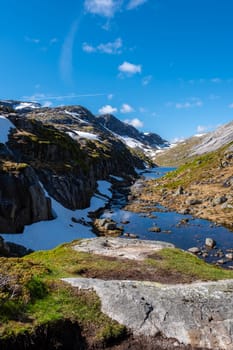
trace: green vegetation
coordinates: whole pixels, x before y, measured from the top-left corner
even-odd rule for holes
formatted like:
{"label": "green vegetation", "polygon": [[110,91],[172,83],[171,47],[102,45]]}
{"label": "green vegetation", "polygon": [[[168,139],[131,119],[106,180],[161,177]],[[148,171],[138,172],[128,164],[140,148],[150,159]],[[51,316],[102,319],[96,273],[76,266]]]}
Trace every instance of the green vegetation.
{"label": "green vegetation", "polygon": [[208,264],[204,262],[204,261],[189,253],[178,249],[167,249],[167,248],[155,253],[157,257],[161,258],[159,259],[148,259],[148,263],[156,267],[159,265],[161,269],[162,269],[168,273],[168,271],[179,272],[183,275],[193,277],[198,280],[212,280],[212,281],[224,279],[229,279],[233,278],[233,272],[228,270],[224,270],[213,265]]}
{"label": "green vegetation", "polygon": [[[162,180],[166,181],[165,187],[170,188],[177,188],[179,185],[186,186],[194,182],[200,181],[206,178],[212,178],[211,170],[217,168],[221,166],[221,161],[224,157],[225,151],[233,144],[231,143],[216,151],[212,152],[199,156],[194,157],[193,159],[180,166],[177,170],[168,173]],[[157,180],[159,182],[161,181]]]}
{"label": "green vegetation", "polygon": [[129,260],[121,260],[78,252],[72,249],[72,244],[65,244],[49,251],[39,251],[20,259],[8,258],[0,258],[0,337],[7,337],[13,334],[17,335],[26,331],[32,332],[39,325],[50,323],[63,319],[69,319],[73,322],[77,321],[84,330],[91,327],[94,331],[93,336],[97,342],[102,342],[106,343],[110,340],[119,338],[125,334],[125,327],[112,320],[101,312],[100,301],[94,292],[81,291],[71,287],[59,279],[63,277],[81,276],[85,275],[111,278],[113,272],[122,279],[128,273],[136,273],[140,269],[142,274],[149,272],[155,275],[162,273],[166,276],[177,273],[200,280],[212,280],[233,278],[233,272],[224,270],[207,264],[190,254],[177,249],[164,249],[158,252],[153,256],[138,264]]}

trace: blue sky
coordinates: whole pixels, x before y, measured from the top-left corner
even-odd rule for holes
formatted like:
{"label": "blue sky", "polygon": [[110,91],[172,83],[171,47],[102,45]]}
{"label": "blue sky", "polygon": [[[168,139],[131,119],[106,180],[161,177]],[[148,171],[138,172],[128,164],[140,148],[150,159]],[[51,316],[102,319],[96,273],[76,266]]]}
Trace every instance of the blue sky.
{"label": "blue sky", "polygon": [[145,132],[152,131],[169,140],[186,137],[212,129],[233,119],[233,1],[229,0],[65,0],[1,0],[0,41],[1,45],[0,66],[0,99],[36,100],[47,106],[78,104],[85,106],[95,114],[103,112],[111,112],[123,121],[130,123]]}

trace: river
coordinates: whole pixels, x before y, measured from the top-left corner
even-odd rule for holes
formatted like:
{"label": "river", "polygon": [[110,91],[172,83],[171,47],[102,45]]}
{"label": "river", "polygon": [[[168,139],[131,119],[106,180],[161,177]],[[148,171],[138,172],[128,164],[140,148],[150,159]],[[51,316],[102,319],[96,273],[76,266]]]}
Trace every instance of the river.
{"label": "river", "polygon": [[[205,261],[213,263],[224,261],[223,267],[233,268],[233,262],[225,258],[225,254],[233,251],[233,232],[222,226],[217,225],[207,220],[195,218],[190,215],[183,215],[173,211],[170,211],[160,206],[155,206],[153,211],[150,215],[131,212],[122,209],[127,202],[124,189],[114,195],[109,207],[103,213],[101,218],[112,218],[119,225],[124,226],[124,233],[129,233],[137,236],[139,239],[165,241],[172,243],[177,247],[186,250],[192,247],[199,247],[206,256]],[[160,177],[175,168],[163,168],[161,167],[148,170],[141,175],[146,179],[155,179]],[[213,250],[205,247],[205,238],[211,238],[215,240],[216,245]],[[155,226],[161,228],[161,232],[150,232],[150,228]],[[182,220],[189,221],[186,223],[182,223]]]}
{"label": "river", "polygon": [[[215,262],[224,259],[224,267],[233,268],[233,262],[224,258],[226,253],[233,252],[233,232],[221,226],[216,225],[207,220],[193,218],[191,215],[184,215],[171,211],[169,211],[162,207],[155,206],[152,215],[143,214],[127,211],[123,209],[127,202],[128,188],[120,187],[113,192],[113,197],[106,209],[102,213],[101,218],[111,218],[124,228],[124,233],[130,233],[136,235],[139,239],[166,241],[172,243],[177,247],[186,250],[192,247],[200,247],[209,255],[204,258],[208,262]],[[85,226],[71,222],[67,228],[53,230],[49,229],[49,225],[53,223],[48,221],[43,230],[37,231],[32,229],[26,230],[26,233],[18,234],[6,234],[2,235],[5,240],[16,243],[35,250],[50,249],[59,244],[81,238],[90,238],[95,236],[92,232],[90,227]],[[158,178],[175,168],[165,168],[159,167],[146,170],[142,173],[139,181]],[[208,237],[214,239],[217,243],[215,248],[211,250],[206,250],[205,245],[205,239]],[[150,232],[149,229],[155,226],[161,228],[161,232]],[[180,224],[183,219],[189,220],[184,224]],[[37,227],[38,223],[31,227]]]}

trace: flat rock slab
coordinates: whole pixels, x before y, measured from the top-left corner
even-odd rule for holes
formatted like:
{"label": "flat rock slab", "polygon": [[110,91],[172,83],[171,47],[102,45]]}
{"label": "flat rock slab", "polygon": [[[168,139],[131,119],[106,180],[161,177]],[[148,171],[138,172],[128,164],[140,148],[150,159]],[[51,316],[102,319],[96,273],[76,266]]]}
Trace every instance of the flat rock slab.
{"label": "flat rock slab", "polygon": [[107,256],[115,257],[125,259],[125,258],[135,260],[144,260],[148,256],[154,252],[160,250],[164,248],[174,248],[174,245],[166,242],[133,239],[113,238],[101,237],[97,238],[82,240],[79,244],[74,246],[74,249],[78,251],[85,252]]}
{"label": "flat rock slab", "polygon": [[88,290],[95,290],[101,300],[103,312],[113,319],[126,326],[136,334],[142,334],[148,336],[154,336],[161,334],[168,338],[175,338],[181,343],[188,345],[189,344],[195,348],[219,350],[233,350],[233,280],[229,280],[214,282],[203,282],[186,285],[161,285],[150,282],[126,281],[106,281],[98,279],[76,278],[65,278],[64,281],[76,287]]}

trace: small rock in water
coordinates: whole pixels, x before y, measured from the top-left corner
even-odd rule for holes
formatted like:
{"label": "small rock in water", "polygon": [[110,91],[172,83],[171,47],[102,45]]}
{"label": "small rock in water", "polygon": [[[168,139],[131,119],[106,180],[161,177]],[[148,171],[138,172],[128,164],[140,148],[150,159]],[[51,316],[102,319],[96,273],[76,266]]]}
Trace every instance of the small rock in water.
{"label": "small rock in water", "polygon": [[134,238],[134,239],[139,237],[135,234],[129,233],[124,233],[124,235],[125,237]]}
{"label": "small rock in water", "polygon": [[211,238],[206,238],[205,243],[206,246],[210,248],[213,248],[216,244],[215,240],[214,240]]}
{"label": "small rock in water", "polygon": [[188,249],[188,252],[195,254],[198,254],[200,252],[200,248],[196,247],[192,247]]}
{"label": "small rock in water", "polygon": [[233,253],[227,253],[225,256],[227,259],[232,260],[233,260]]}
{"label": "small rock in water", "polygon": [[153,232],[161,232],[161,228],[159,227],[154,226],[150,228],[149,227],[148,231]]}
{"label": "small rock in water", "polygon": [[184,209],[183,209],[178,212],[181,214],[186,215],[190,214],[190,209],[188,208]]}

